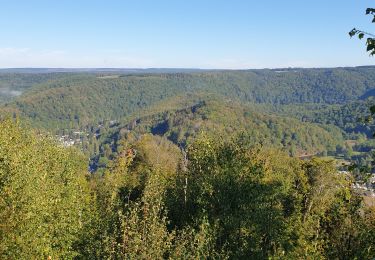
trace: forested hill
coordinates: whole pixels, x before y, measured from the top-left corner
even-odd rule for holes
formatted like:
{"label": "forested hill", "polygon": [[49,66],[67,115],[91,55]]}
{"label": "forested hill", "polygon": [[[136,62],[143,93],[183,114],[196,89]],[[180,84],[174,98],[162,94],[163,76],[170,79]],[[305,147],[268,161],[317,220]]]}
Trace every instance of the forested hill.
{"label": "forested hill", "polygon": [[[246,106],[231,102],[212,99],[210,100],[203,100],[191,106],[181,109],[165,111],[147,115],[147,110],[143,116],[107,129],[100,129],[101,150],[94,157],[92,163],[93,168],[105,166],[107,161],[113,159],[121,152],[124,141],[129,142],[140,139],[144,135],[150,134],[167,139],[180,148],[185,148],[191,143],[203,132],[223,139],[229,140],[235,136],[248,137],[253,145],[260,144],[264,146],[277,148],[284,151],[293,156],[302,157],[307,155],[332,154],[336,152],[337,147],[343,146],[344,140],[342,132],[339,128],[332,125],[327,125],[311,123],[304,123],[292,118],[258,113],[250,106]],[[159,107],[153,107],[153,111],[160,111]],[[156,106],[169,107],[165,103]]]}
{"label": "forested hill", "polygon": [[[287,104],[306,103],[333,104],[343,104],[347,102],[357,100],[370,95],[375,87],[375,67],[361,67],[359,68],[306,69],[260,70],[236,71],[221,71],[149,74],[94,73],[68,74],[60,73],[58,77],[52,80],[47,77],[45,83],[36,80],[36,85],[32,86],[22,95],[8,102],[5,106],[5,110],[14,112],[31,119],[35,124],[52,129],[74,125],[80,127],[94,123],[104,119],[121,119],[125,118],[141,109],[146,108],[156,103],[175,96],[195,93],[213,94],[245,103]],[[7,74],[2,74],[3,78],[12,76]]]}
{"label": "forested hill", "polygon": [[7,72],[4,70],[0,70],[0,103],[8,102],[24,93],[28,89],[34,87],[40,83],[46,83],[50,81],[56,80],[60,78],[65,78],[69,75],[64,74],[48,73],[41,73],[31,74],[25,73]]}

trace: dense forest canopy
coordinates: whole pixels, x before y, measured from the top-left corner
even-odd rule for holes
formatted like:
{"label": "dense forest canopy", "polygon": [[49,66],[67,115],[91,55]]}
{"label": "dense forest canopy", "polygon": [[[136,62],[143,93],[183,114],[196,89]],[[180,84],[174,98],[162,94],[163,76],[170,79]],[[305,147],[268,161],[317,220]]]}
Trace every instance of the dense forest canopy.
{"label": "dense forest canopy", "polygon": [[136,140],[123,144],[123,149],[104,171],[87,175],[80,151],[60,147],[49,138],[37,134],[10,120],[1,122],[0,141],[0,199],[0,254],[2,258],[28,258],[127,259],[139,258],[198,259],[238,259],[242,258],[263,259],[274,258],[297,259],[311,257],[325,259],[370,259],[374,256],[375,230],[374,208],[365,207],[361,202],[361,197],[351,189],[351,176],[338,173],[332,162],[317,159],[303,161],[276,150],[252,144],[251,139],[240,137],[229,140],[202,134],[189,146],[185,155],[169,141],[160,137],[146,134]]}
{"label": "dense forest canopy", "polygon": [[85,71],[1,71],[0,76],[0,258],[105,259],[352,259],[372,259],[375,255],[375,211],[373,198],[353,187],[368,181],[358,172],[350,174],[348,164],[357,163],[368,174],[372,164],[371,155],[375,143],[371,138],[374,129],[367,112],[375,93],[375,67],[352,68],[255,70],[235,71]]}
{"label": "dense forest canopy", "polygon": [[[255,142],[267,139],[266,143],[282,149],[295,156],[322,154],[340,155],[344,158],[360,157],[361,163],[368,164],[362,143],[372,136],[372,126],[365,123],[367,107],[374,95],[375,67],[357,67],[355,68],[250,70],[238,71],[169,71],[118,71],[114,72],[102,71],[81,72],[17,73],[3,71],[0,75],[0,86],[8,91],[19,91],[19,84],[25,86],[21,95],[11,97],[2,94],[3,100],[7,100],[0,109],[6,114],[12,117],[19,116],[35,127],[45,129],[65,139],[78,142],[85,153],[93,159],[92,164],[104,165],[117,154],[117,139],[124,137],[124,133],[134,128],[132,134],[163,132],[158,135],[163,135],[179,146],[185,146],[190,137],[203,130],[225,131],[228,135],[240,132],[252,133]],[[356,140],[354,145],[349,145],[345,140]],[[199,104],[205,104],[199,108]]]}
{"label": "dense forest canopy", "polygon": [[[313,69],[256,70],[242,71],[221,71],[182,73],[144,74],[113,74],[106,75],[96,74],[56,74],[59,76],[37,76],[30,74],[38,84],[28,89],[28,92],[7,104],[7,109],[17,112],[32,119],[41,126],[50,128],[59,127],[66,127],[73,123],[81,127],[104,119],[117,120],[125,118],[141,109],[177,95],[201,93],[212,94],[246,103],[263,103],[277,105],[308,103],[327,104],[343,104],[373,95],[375,72],[375,67],[360,67],[358,68]],[[16,82],[17,74],[10,74],[2,73],[3,90],[12,85],[12,76]],[[49,77],[58,77],[50,82]],[[45,82],[40,83],[40,78],[44,78]]]}

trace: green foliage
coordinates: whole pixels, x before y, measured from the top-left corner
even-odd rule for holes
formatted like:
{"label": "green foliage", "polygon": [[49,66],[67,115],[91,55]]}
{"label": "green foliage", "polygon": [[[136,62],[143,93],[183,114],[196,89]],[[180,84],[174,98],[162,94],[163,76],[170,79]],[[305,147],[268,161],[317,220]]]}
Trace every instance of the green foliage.
{"label": "green foliage", "polygon": [[145,186],[142,198],[138,201],[133,202],[129,205],[127,205],[128,209],[124,214],[120,213],[120,219],[121,223],[120,230],[120,241],[114,241],[110,243],[113,245],[113,253],[109,257],[116,259],[120,258],[125,259],[149,259],[151,255],[155,259],[160,259],[167,255],[167,254],[171,249],[174,234],[167,231],[167,220],[164,212],[163,201],[163,192],[164,188],[159,185],[154,178],[158,178],[157,174],[153,174],[150,178]]}
{"label": "green foliage", "polygon": [[9,259],[45,258],[49,257],[56,258],[71,258],[77,256],[79,252],[73,247],[78,240],[87,221],[88,206],[89,202],[87,184],[85,178],[86,167],[81,155],[75,151],[56,146],[48,137],[41,137],[24,130],[18,123],[14,123],[9,120],[0,121],[0,253],[0,258]]}
{"label": "green foliage", "polygon": [[102,221],[104,225],[98,227],[98,232],[102,232],[101,241],[102,248],[98,249],[97,255],[111,259],[160,259],[165,258],[176,259],[180,258],[191,259],[214,257],[224,256],[216,253],[211,245],[213,240],[211,228],[207,222],[203,222],[197,229],[186,227],[182,230],[169,230],[169,222],[165,205],[165,194],[168,187],[172,187],[170,180],[170,174],[161,173],[157,165],[151,169],[147,169],[147,160],[140,162],[138,156],[145,159],[144,155],[135,155],[128,152],[121,154],[110,170],[106,172],[103,179],[99,178],[95,182],[97,183],[98,205],[102,214]]}
{"label": "green foliage", "polygon": [[375,238],[375,217],[373,209],[362,207],[361,198],[351,190],[351,177],[337,173],[332,162],[315,159],[308,161],[299,160],[277,150],[256,145],[245,134],[230,140],[202,133],[188,146],[186,156],[172,143],[158,136],[146,135],[139,138],[122,140],[115,159],[110,162],[107,169],[89,176],[85,175],[85,159],[74,150],[58,146],[52,142],[50,137],[44,137],[22,129],[20,124],[7,120],[0,124],[0,254],[2,258],[34,258],[121,259],[281,259],[317,258],[322,259],[370,259],[375,256],[373,245]]}
{"label": "green foliage", "polygon": [[[246,140],[231,142],[222,142],[204,135],[189,148],[189,163],[187,175],[182,175],[180,191],[176,193],[182,206],[170,208],[173,223],[179,227],[206,216],[209,222],[217,227],[216,243],[217,251],[223,250],[229,253],[229,258],[263,259],[274,258],[298,259],[311,257],[316,258],[337,258],[342,259],[374,256],[371,240],[364,242],[362,238],[374,223],[368,223],[361,215],[360,199],[350,189],[351,182],[337,172],[331,162],[315,160],[304,162],[288,157],[282,153],[272,150],[248,146]],[[348,222],[357,222],[354,226],[345,226]],[[361,245],[353,247],[356,241],[362,241]],[[173,212],[174,208],[181,213]],[[355,225],[363,225],[360,229]],[[348,233],[349,228],[352,232]]]}
{"label": "green foliage", "polygon": [[187,211],[193,214],[192,218],[207,214],[209,221],[218,225],[217,246],[223,248],[230,253],[231,258],[258,258],[263,259],[273,255],[283,254],[284,249],[292,246],[295,231],[293,225],[297,223],[298,207],[301,203],[302,197],[298,195],[298,189],[303,187],[296,187],[296,183],[303,185],[303,176],[297,162],[283,154],[275,151],[253,148],[249,150],[248,145],[239,145],[235,143],[221,143],[203,136],[189,149],[189,180]]}

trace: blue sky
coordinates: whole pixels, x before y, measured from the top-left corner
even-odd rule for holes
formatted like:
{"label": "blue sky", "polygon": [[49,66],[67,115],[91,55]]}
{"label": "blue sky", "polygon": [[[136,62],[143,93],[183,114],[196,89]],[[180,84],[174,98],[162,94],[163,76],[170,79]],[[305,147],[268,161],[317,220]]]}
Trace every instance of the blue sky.
{"label": "blue sky", "polygon": [[52,1],[24,0],[0,0],[0,68],[15,67],[132,67],[224,68],[231,69],[293,67],[322,67],[374,65],[375,57],[371,57],[365,52],[364,41],[348,38],[348,31],[355,26],[375,33],[375,24],[371,24],[371,17],[364,15],[366,7],[375,7],[374,1],[362,0],[194,0],[108,0],[104,1],[68,0]]}

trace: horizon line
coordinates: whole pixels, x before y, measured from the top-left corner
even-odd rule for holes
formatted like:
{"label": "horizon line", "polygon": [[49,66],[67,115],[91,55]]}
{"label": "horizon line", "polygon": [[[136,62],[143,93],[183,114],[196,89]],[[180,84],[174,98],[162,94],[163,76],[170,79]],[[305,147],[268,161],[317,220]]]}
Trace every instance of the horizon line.
{"label": "horizon line", "polygon": [[347,65],[349,66],[316,66],[306,67],[302,66],[290,67],[274,67],[252,68],[202,68],[196,67],[198,68],[192,67],[1,67],[0,70],[59,70],[218,70],[216,71],[223,70],[239,71],[242,70],[274,70],[281,69],[279,70],[292,69],[319,69],[342,68],[346,68],[369,67],[375,67],[375,65],[357,65],[353,66]]}

